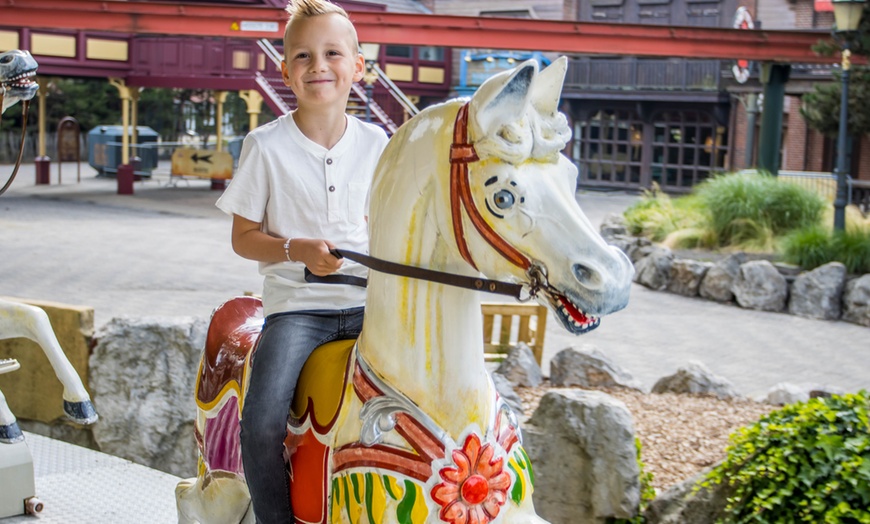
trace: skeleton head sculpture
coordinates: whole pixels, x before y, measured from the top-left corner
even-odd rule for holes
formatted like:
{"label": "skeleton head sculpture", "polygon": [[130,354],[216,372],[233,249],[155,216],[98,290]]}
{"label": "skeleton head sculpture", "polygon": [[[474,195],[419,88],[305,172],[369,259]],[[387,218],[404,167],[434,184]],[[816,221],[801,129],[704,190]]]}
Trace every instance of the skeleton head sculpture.
{"label": "skeleton head sculpture", "polygon": [[0,54],[0,95],[2,95],[2,113],[17,102],[33,99],[38,89],[38,84],[33,80],[35,76],[38,65],[28,51],[12,50]]}

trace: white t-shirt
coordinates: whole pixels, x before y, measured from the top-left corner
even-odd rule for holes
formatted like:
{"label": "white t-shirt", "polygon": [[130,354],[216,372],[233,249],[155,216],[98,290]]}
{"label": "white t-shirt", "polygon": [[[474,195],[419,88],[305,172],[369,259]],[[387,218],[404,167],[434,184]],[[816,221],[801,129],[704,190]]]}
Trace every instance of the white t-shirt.
{"label": "white t-shirt", "polygon": [[[336,145],[329,150],[307,138],[296,125],[290,113],[250,132],[244,140],[236,174],[216,205],[224,212],[262,223],[262,231],[280,238],[313,238],[330,240],[336,247],[364,253],[368,253],[368,237],[366,220],[368,197],[374,170],[388,139],[383,129],[348,116],[346,131]],[[340,284],[305,283],[303,263],[286,261],[277,263],[259,263],[259,271],[264,277],[263,303],[265,315],[281,312],[318,309],[344,309],[364,305],[365,291],[362,287]],[[368,274],[365,267],[346,259],[338,273],[363,277]]]}

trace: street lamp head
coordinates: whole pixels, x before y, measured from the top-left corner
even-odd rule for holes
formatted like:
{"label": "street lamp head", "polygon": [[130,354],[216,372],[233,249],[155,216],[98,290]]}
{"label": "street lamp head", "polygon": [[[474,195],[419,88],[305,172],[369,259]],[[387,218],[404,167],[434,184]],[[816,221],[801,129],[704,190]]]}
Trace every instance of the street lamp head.
{"label": "street lamp head", "polygon": [[856,31],[859,27],[864,7],[866,0],[832,0],[836,27],[835,31],[839,33]]}
{"label": "street lamp head", "polygon": [[366,62],[377,62],[379,57],[380,49],[380,44],[374,43],[360,43],[361,52]]}

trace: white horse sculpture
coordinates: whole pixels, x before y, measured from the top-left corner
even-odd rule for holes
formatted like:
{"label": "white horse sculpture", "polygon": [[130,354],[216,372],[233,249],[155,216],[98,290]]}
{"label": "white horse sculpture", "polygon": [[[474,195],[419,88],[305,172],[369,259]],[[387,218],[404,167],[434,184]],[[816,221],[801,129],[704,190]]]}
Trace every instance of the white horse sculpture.
{"label": "white horse sculpture", "polygon": [[[317,350],[304,368],[290,417],[286,445],[296,522],[407,524],[445,522],[453,524],[542,523],[533,506],[531,465],[524,451],[516,416],[498,396],[484,366],[480,301],[477,291],[372,270],[369,278],[364,326],[357,343],[331,343]],[[541,72],[533,60],[489,79],[469,101],[455,100],[426,109],[397,132],[383,154],[373,182],[370,213],[371,255],[375,258],[466,277],[485,290],[503,285],[479,276],[525,285],[539,301],[547,303],[566,329],[577,335],[598,326],[598,318],[626,306],[633,270],[626,256],[603,241],[575,201],[576,167],[560,153],[571,136],[565,118],[557,109],[567,64],[563,57]],[[243,298],[228,302],[214,313],[197,388],[197,438],[201,450],[200,475],[177,485],[179,522],[236,523],[245,517],[249,502],[238,452],[238,427],[250,350],[260,329],[257,299]]]}
{"label": "white horse sculpture", "polygon": [[[0,339],[24,337],[34,341],[42,348],[64,388],[63,396],[65,413],[75,422],[83,424],[93,424],[98,417],[88,394],[75,370],[66,358],[55,336],[47,315],[42,309],[25,304],[0,299]],[[28,102],[37,93],[38,85],[33,79],[37,69],[37,64],[28,51],[12,50],[0,54],[0,114],[19,101]],[[20,442],[24,438],[16,419],[9,409],[4,396],[0,391],[0,444]],[[17,370],[20,366],[15,359],[0,359],[0,375]],[[14,171],[12,176],[2,189],[6,190],[15,175]],[[22,133],[22,151],[24,137]]]}
{"label": "white horse sculpture", "polygon": [[[54,333],[48,317],[44,310],[34,306],[0,299],[0,339],[7,339],[23,337],[36,342],[45,353],[57,377],[63,385],[63,410],[73,422],[81,424],[94,424],[98,417],[88,393],[76,371],[67,359]],[[0,392],[0,443],[11,443],[20,441],[24,438],[14,416],[7,406],[2,392]],[[13,359],[0,359],[0,374],[16,370],[20,365]]]}

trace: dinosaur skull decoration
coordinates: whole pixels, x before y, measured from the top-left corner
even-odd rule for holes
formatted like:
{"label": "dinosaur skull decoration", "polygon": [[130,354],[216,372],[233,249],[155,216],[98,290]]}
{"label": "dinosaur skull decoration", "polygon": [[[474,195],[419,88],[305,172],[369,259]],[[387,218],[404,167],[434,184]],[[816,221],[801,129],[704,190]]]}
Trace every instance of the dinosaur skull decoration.
{"label": "dinosaur skull decoration", "polygon": [[2,113],[9,107],[20,101],[30,100],[34,97],[38,89],[38,85],[34,79],[38,65],[28,51],[16,50],[0,53],[0,95],[2,95]]}

